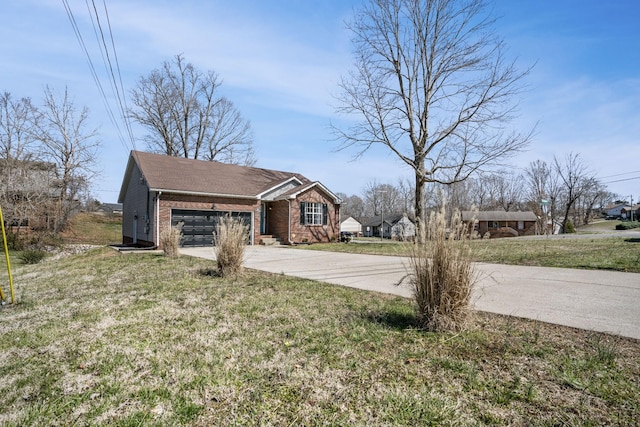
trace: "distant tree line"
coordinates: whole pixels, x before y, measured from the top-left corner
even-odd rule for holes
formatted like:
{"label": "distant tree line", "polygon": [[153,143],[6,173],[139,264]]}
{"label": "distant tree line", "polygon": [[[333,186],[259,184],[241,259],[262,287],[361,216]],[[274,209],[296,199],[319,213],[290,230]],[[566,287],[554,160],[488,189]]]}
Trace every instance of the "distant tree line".
{"label": "distant tree line", "polygon": [[59,93],[46,86],[42,101],[38,106],[28,97],[17,98],[8,92],[0,93],[0,200],[6,224],[19,234],[20,228],[27,225],[31,228],[57,233],[63,229],[74,209],[87,197],[90,184],[95,175],[96,154],[100,144],[97,129],[88,128],[88,108],[77,109],[67,89]]}
{"label": "distant tree line", "polygon": [[[573,225],[586,225],[592,220],[600,208],[620,197],[608,191],[577,153],[571,153],[563,157],[554,157],[551,162],[536,159],[521,171],[505,170],[478,173],[464,181],[451,184],[432,183],[426,186],[424,208],[425,212],[437,210],[445,203],[452,208],[462,210],[470,210],[474,208],[485,211],[491,210],[512,211],[532,211],[540,218],[542,230],[545,218],[565,231]],[[414,193],[411,182],[407,180],[400,180],[396,183],[380,183],[374,180],[365,185],[360,194],[354,195],[338,194],[342,199],[341,216],[359,218],[377,216],[384,212],[385,216],[406,214],[413,217]]]}

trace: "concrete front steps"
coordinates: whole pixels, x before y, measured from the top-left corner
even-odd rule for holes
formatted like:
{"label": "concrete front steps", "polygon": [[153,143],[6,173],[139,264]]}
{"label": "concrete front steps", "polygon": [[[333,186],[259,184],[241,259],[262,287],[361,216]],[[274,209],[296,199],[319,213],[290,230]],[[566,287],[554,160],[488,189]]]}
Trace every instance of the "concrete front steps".
{"label": "concrete front steps", "polygon": [[262,235],[261,234],[259,243],[260,245],[271,246],[280,246],[283,242],[278,238],[271,235]]}

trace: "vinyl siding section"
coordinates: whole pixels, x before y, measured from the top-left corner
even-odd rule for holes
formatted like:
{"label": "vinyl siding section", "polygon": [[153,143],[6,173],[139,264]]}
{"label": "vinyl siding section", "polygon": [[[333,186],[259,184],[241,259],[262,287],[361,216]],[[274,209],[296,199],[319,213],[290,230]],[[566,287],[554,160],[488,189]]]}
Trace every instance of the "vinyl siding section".
{"label": "vinyl siding section", "polygon": [[138,166],[134,163],[129,183],[126,189],[123,204],[124,205],[122,227],[123,243],[136,243],[147,246],[151,246],[155,244],[155,194],[150,192],[146,182]]}

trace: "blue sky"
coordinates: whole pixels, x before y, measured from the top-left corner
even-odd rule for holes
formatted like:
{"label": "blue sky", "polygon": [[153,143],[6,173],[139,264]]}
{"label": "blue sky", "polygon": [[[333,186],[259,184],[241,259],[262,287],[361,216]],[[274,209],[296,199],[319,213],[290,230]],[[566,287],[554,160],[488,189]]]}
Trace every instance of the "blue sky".
{"label": "blue sky", "polygon": [[[299,172],[323,183],[335,192],[358,194],[369,181],[394,184],[402,177],[411,177],[411,172],[382,148],[372,150],[353,162],[354,151],[336,152],[328,122],[335,119],[333,94],[337,93],[337,82],[352,66],[350,36],[344,25],[361,0],[236,0],[232,1],[106,0],[125,92],[134,87],[136,80],[179,53],[201,70],[215,70],[224,81],[222,91],[253,125],[259,167]],[[640,200],[640,2],[636,0],[602,1],[598,0],[497,0],[493,6],[499,18],[497,29],[522,67],[536,64],[526,82],[530,89],[521,97],[520,116],[512,125],[524,133],[538,122],[537,131],[529,150],[513,159],[514,166],[521,167],[536,159],[551,160],[555,154],[560,157],[576,151],[613,193]],[[67,85],[78,107],[88,106],[93,126],[99,126],[103,145],[98,157],[102,174],[95,184],[94,194],[104,202],[116,201],[131,144],[122,142],[110,120],[67,16],[62,0],[3,0],[0,6],[0,89],[16,97],[27,96],[40,102],[45,84],[62,91]],[[112,107],[117,112],[85,1],[68,0]],[[134,127],[137,149],[144,149],[144,130]],[[102,12],[104,2],[94,1]]]}

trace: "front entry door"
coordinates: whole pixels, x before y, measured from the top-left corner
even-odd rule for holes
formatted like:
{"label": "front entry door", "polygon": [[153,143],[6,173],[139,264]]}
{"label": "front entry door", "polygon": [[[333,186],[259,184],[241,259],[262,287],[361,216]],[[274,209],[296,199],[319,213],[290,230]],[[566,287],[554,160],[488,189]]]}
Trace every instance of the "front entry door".
{"label": "front entry door", "polygon": [[267,213],[268,209],[266,203],[262,203],[261,205],[260,222],[260,234],[263,235],[267,234]]}

